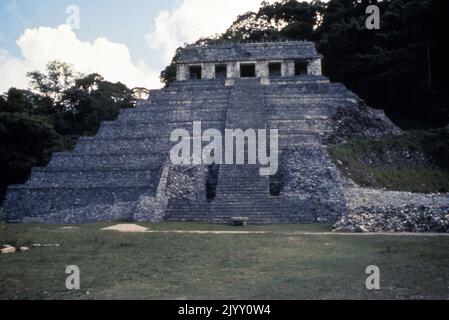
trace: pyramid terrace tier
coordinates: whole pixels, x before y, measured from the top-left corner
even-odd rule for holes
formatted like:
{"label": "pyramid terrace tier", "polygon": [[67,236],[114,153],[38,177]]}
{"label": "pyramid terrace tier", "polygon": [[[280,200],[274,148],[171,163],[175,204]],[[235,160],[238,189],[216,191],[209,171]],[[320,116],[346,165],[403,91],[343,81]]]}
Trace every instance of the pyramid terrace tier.
{"label": "pyramid terrace tier", "polygon": [[[294,77],[282,76],[265,79],[201,80],[174,81],[168,88],[151,91],[147,100],[140,101],[136,108],[122,110],[117,120],[104,122],[95,136],[80,138],[73,151],[54,153],[50,162],[45,168],[35,168],[26,184],[9,187],[3,206],[9,222],[82,223],[105,221],[132,220],[143,216],[152,221],[157,211],[157,217],[167,221],[200,221],[226,223],[234,216],[248,217],[250,223],[307,223],[319,221],[333,221],[346,212],[346,204],[338,171],[330,160],[322,141],[324,136],[333,131],[332,120],[340,108],[354,109],[360,105],[360,99],[340,84],[330,83],[328,78],[320,76],[306,76]],[[207,165],[201,164],[180,173],[170,161],[170,151],[175,142],[170,142],[170,134],[177,129],[183,129],[192,134],[194,122],[201,122],[202,130],[215,129],[224,136],[225,129],[279,129],[279,174],[273,177],[260,176],[260,165],[219,165],[214,174]],[[215,195],[212,200],[206,197],[210,183],[214,184]],[[273,182],[278,184],[280,195],[273,195]],[[202,141],[203,148],[209,143]],[[249,154],[245,148],[245,158]]]}

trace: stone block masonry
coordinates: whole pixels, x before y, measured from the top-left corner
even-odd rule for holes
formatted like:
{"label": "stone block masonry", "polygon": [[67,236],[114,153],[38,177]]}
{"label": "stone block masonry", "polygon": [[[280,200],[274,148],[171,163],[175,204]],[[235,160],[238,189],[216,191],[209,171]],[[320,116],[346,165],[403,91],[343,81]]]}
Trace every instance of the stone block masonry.
{"label": "stone block masonry", "polygon": [[[347,204],[338,172],[327,154],[325,140],[336,127],[333,120],[339,109],[358,110],[360,99],[340,84],[330,83],[328,79],[322,76],[320,58],[312,44],[308,42],[228,44],[205,47],[188,47],[183,51],[178,66],[178,80],[165,89],[151,91],[148,100],[141,101],[135,109],[123,110],[116,121],[104,122],[95,137],[81,138],[72,152],[55,153],[47,168],[35,168],[26,184],[10,187],[3,204],[7,221],[22,223],[35,222],[46,223],[85,223],[103,221],[201,221],[228,223],[235,217],[245,218],[250,223],[293,223],[334,222],[347,213]],[[181,166],[170,163],[170,134],[175,129],[183,128],[190,131],[194,121],[200,121],[204,129],[216,129],[223,133],[225,129],[277,129],[279,133],[279,172],[274,176],[260,176],[258,165],[199,165]],[[255,62],[255,77],[240,78],[240,62]],[[308,74],[296,75],[295,65],[296,61],[308,61]],[[216,63],[227,65],[227,78],[215,79]],[[201,80],[190,80],[189,66],[201,66]],[[269,62],[277,64],[272,69],[278,75],[270,76]]]}
{"label": "stone block masonry", "polygon": [[[244,66],[252,66],[255,73],[249,77],[263,78],[274,77],[289,77],[302,75],[319,76],[322,74],[321,62],[321,57],[317,52],[313,43],[304,41],[291,41],[286,42],[244,43],[229,43],[201,46],[188,46],[182,51],[177,64],[177,81],[185,81],[191,79],[213,79],[222,76],[216,74],[217,66],[225,67],[226,71],[225,78],[232,79],[250,76],[242,73]],[[273,64],[280,65],[280,71],[276,68],[270,69]],[[299,67],[301,64],[307,67],[303,70]]]}

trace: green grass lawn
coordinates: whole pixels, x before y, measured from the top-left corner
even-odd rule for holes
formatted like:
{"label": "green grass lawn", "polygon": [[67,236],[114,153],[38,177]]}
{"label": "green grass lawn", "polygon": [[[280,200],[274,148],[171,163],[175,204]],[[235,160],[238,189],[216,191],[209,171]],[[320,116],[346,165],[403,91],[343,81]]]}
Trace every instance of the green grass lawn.
{"label": "green grass lawn", "polygon": [[[411,236],[380,236],[302,234],[294,232],[328,232],[330,227],[321,225],[251,226],[246,228],[192,223],[164,223],[160,224],[141,224],[155,230],[201,230],[264,231],[273,232],[266,234],[201,234],[165,233],[123,234],[98,230],[111,224],[86,225],[74,230],[62,230],[60,226],[34,225],[8,225],[0,231],[0,242],[18,245],[30,245],[34,243],[60,243],[60,248],[35,248],[27,252],[0,256],[0,299],[286,299],[406,299],[449,298],[449,237]],[[380,266],[382,290],[369,292],[365,287],[365,270],[368,265]],[[78,265],[81,271],[81,291],[69,291],[65,289],[66,265]]]}

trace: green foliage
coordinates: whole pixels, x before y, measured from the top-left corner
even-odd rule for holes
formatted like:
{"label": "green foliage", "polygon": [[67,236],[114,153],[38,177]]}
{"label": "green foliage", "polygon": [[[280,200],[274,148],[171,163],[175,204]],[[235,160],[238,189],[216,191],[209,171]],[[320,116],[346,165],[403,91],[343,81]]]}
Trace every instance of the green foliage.
{"label": "green foliage", "polygon": [[115,119],[118,115],[121,108],[132,108],[135,104],[135,99],[133,95],[133,91],[127,88],[124,84],[118,83],[114,84],[106,81],[98,74],[92,74],[80,79],[77,79],[74,86],[65,91],[62,97],[62,102],[66,111],[56,126],[59,132],[66,134],[85,135],[93,135],[98,131],[101,121],[109,121]]}
{"label": "green foliage", "polygon": [[367,101],[369,105],[384,108],[393,120],[405,118],[416,119],[437,126],[445,125],[449,120],[449,97],[446,93],[446,75],[439,70],[448,70],[447,48],[441,41],[445,38],[443,22],[449,17],[449,2],[440,0],[401,0],[381,1],[377,3],[381,11],[381,30],[373,31],[366,29],[364,25],[366,17],[364,10],[368,4],[375,1],[361,1],[357,3],[353,1],[332,0],[323,14],[323,24],[318,28],[316,33],[319,50],[325,56],[323,67],[332,80],[342,82]]}
{"label": "green foliage", "polygon": [[252,41],[302,39],[312,40],[314,27],[320,23],[320,13],[323,8],[323,4],[317,0],[310,3],[293,0],[286,0],[269,5],[271,4],[264,2],[258,12],[248,12],[239,16],[233,24],[221,35],[215,38],[218,41],[228,40],[235,41]]}
{"label": "green foliage", "polygon": [[168,66],[161,72],[160,77],[161,82],[165,83],[166,88],[171,82],[172,82],[176,80],[176,71],[177,73],[176,66],[176,62],[179,58],[181,50],[181,48],[177,48],[175,55],[170,65]]}
{"label": "green foliage", "polygon": [[2,97],[0,100],[0,112],[9,112],[13,113],[20,112],[29,112],[33,109],[33,105],[29,97],[30,93],[26,91],[17,89],[16,88],[12,88],[7,92],[6,99]]}
{"label": "green foliage", "polygon": [[46,96],[58,101],[61,97],[62,93],[69,88],[74,84],[75,80],[79,75],[74,71],[72,66],[69,64],[57,61],[52,61],[47,64],[47,72],[43,73],[38,71],[34,71],[27,74],[31,81],[30,81],[32,88],[42,95]]}
{"label": "green foliage", "polygon": [[44,165],[49,159],[51,152],[59,143],[59,136],[54,129],[51,123],[45,117],[21,113],[10,113],[2,112],[0,115],[0,174],[1,178],[0,183],[1,197],[6,187],[10,184],[23,183],[33,166]]}

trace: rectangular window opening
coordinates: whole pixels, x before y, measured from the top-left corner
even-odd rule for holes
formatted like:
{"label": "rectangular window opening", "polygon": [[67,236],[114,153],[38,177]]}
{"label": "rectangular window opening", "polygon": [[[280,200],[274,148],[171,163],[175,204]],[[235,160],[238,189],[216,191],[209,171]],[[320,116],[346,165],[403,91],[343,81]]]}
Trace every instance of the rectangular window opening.
{"label": "rectangular window opening", "polygon": [[306,76],[307,74],[308,65],[307,61],[302,60],[299,60],[295,61],[295,76]]}
{"label": "rectangular window opening", "polygon": [[272,77],[280,77],[282,75],[281,68],[282,67],[281,63],[269,63],[269,76]]}
{"label": "rectangular window opening", "polygon": [[254,62],[249,64],[241,64],[240,67],[240,74],[241,78],[252,78],[256,77],[256,70]]}
{"label": "rectangular window opening", "polygon": [[225,65],[216,65],[215,68],[215,78],[218,79],[226,79],[227,77],[227,66]]}
{"label": "rectangular window opening", "polygon": [[198,80],[202,79],[202,67],[200,66],[190,66],[189,69],[190,75],[190,79],[193,80]]}

